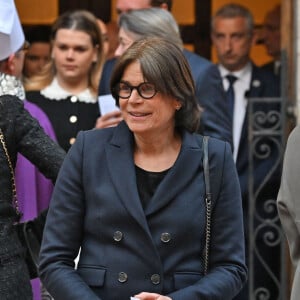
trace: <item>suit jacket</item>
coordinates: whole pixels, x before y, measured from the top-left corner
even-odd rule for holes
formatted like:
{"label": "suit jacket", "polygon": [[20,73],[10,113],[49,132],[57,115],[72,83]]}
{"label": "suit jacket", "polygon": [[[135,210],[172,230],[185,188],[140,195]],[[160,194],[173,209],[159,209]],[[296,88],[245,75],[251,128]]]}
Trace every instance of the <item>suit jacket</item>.
{"label": "suit jacket", "polygon": [[[220,299],[231,299],[240,289],[246,278],[246,269],[244,263],[244,252],[240,190],[230,147],[227,143],[211,138],[209,143],[211,182],[213,193],[212,221],[209,272],[208,276],[203,276],[203,257],[206,215],[205,210],[202,156],[202,136],[184,132],[181,151],[177,160],[162,181],[144,211],[138,193],[133,155],[133,136],[125,123],[121,122],[117,127],[81,132],[69,152],[61,170],[50,205],[41,251],[40,274],[49,292],[56,300],[65,299],[87,299],[124,300],[142,291],[149,291],[169,295],[173,300]],[[74,260],[81,246],[81,252],[77,270],[74,270]]]}
{"label": "suit jacket", "polygon": [[288,139],[284,160],[281,184],[277,200],[278,210],[281,222],[289,244],[290,254],[295,270],[291,295],[291,300],[295,300],[299,299],[300,291],[300,203],[299,199],[300,189],[299,179],[300,169],[300,153],[299,149],[300,141],[300,128],[298,125],[290,135]]}
{"label": "suit jacket", "polygon": [[[199,133],[221,139],[229,142],[232,147],[232,135],[230,115],[227,106],[226,108],[225,93],[222,84],[221,78],[217,67],[206,59],[194,53],[184,49],[183,53],[189,63],[195,84],[195,94],[198,102],[204,110],[201,116]],[[109,60],[105,63],[99,87],[99,95],[110,94],[110,77],[115,63],[117,59],[115,58]]]}
{"label": "suit jacket", "polygon": [[276,61],[274,60],[272,61],[271,61],[261,66],[261,70],[262,69],[269,72],[273,73],[275,75],[280,77],[280,68],[282,67],[280,67],[276,69],[275,63]]}
{"label": "suit jacket", "polygon": [[[245,214],[245,218],[247,219],[248,209],[248,194],[249,190],[248,186],[249,162],[248,121],[247,117],[249,109],[247,105],[246,114],[244,121],[240,140],[236,165],[239,176]],[[247,94],[247,98],[280,97],[279,84],[279,79],[269,72],[261,69],[253,64],[253,66],[250,86]],[[280,156],[274,144],[271,143],[266,139],[261,140],[269,145],[271,150],[270,156],[263,159],[254,159],[254,189],[256,190],[263,181],[274,165],[278,161]],[[267,195],[275,199],[279,188],[279,168],[273,174],[261,194],[263,200],[268,199]],[[261,111],[266,114],[272,111],[279,113],[279,108],[277,104],[259,103],[254,106],[254,112]]]}

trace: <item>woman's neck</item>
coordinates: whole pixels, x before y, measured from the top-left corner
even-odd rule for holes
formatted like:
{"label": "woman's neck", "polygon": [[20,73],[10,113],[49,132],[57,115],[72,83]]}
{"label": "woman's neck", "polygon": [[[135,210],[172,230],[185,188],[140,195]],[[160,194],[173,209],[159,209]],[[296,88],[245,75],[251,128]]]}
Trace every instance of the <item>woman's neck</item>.
{"label": "woman's neck", "polygon": [[150,139],[135,135],[135,141],[134,160],[136,165],[143,169],[150,171],[162,171],[171,168],[175,162],[179,154],[181,147],[181,135],[172,133],[174,134],[167,136],[161,136],[159,135]]}

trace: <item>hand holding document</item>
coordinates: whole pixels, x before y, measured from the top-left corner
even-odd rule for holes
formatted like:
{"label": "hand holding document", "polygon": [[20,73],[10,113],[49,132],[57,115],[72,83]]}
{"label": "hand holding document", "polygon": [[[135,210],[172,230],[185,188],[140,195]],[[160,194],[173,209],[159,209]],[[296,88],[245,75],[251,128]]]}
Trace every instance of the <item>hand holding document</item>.
{"label": "hand holding document", "polygon": [[95,128],[100,129],[100,128],[104,128],[116,126],[123,120],[122,115],[120,109],[116,106],[115,101],[115,100],[110,93],[109,95],[99,96],[98,98],[99,108],[101,113],[101,117],[98,118],[95,125]]}
{"label": "hand holding document", "polygon": [[98,97],[99,108],[102,116],[110,112],[115,111],[119,111],[119,107],[116,106],[115,99],[111,96],[113,95],[109,94],[107,95],[103,95]]}

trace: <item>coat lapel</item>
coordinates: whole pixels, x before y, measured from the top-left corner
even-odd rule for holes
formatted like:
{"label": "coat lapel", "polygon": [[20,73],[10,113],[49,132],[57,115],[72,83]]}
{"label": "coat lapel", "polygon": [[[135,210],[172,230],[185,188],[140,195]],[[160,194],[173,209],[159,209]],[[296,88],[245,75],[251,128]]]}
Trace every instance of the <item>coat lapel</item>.
{"label": "coat lapel", "polygon": [[142,227],[147,228],[147,225],[144,212],[139,197],[136,180],[135,168],[133,158],[133,137],[126,124],[123,121],[116,129],[112,138],[109,143],[107,143],[105,148],[109,172],[113,183],[118,194],[123,204],[129,213]]}
{"label": "coat lapel", "polygon": [[[259,75],[257,67],[253,64],[252,65],[252,72],[250,85],[249,90],[247,94],[247,98],[255,98],[262,97],[262,93],[264,88],[264,84]],[[247,105],[246,112],[243,124],[240,141],[238,153],[238,156],[242,155],[247,157],[246,158],[248,159],[248,155],[246,149],[248,149],[248,111],[249,107],[247,103]]]}
{"label": "coat lapel", "polygon": [[200,172],[202,164],[202,139],[194,135],[187,132],[183,134],[183,140],[180,153],[175,163],[159,186],[148,206],[146,211],[143,210],[137,189],[135,168],[133,158],[133,135],[123,121],[116,129],[112,138],[105,148],[108,166],[111,178],[117,192],[123,204],[127,210],[138,223],[149,232],[145,214],[150,215],[169,203],[178,193],[182,191],[195,175],[196,172]]}
{"label": "coat lapel", "polygon": [[252,65],[252,72],[251,81],[249,89],[248,97],[250,98],[251,97],[253,98],[258,97],[262,97],[262,93],[264,89],[264,84],[259,75],[257,67],[254,65]]}

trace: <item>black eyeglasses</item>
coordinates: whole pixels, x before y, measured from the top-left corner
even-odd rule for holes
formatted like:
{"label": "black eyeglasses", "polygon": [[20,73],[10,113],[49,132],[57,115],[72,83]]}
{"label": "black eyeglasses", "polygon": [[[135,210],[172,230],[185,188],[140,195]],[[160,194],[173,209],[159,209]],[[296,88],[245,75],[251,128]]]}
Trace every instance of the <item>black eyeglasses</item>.
{"label": "black eyeglasses", "polygon": [[118,97],[119,97],[123,99],[127,99],[131,96],[133,89],[136,89],[138,93],[142,98],[146,99],[150,99],[156,95],[157,91],[153,83],[144,82],[136,86],[128,85],[130,84],[123,82],[119,82],[116,86],[114,90]]}

